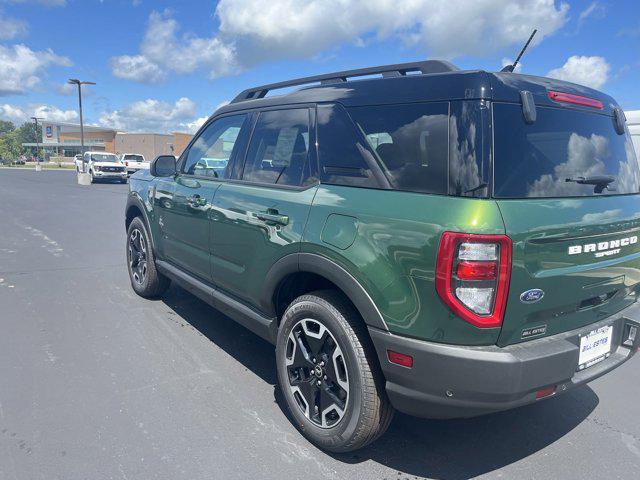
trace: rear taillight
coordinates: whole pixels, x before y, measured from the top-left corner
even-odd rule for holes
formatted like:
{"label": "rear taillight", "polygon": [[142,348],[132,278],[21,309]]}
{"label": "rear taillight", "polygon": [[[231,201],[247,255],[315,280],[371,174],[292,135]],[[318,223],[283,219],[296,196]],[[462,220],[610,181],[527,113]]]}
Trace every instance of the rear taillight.
{"label": "rear taillight", "polygon": [[601,109],[603,108],[603,103],[598,100],[578,95],[555,91],[548,91],[549,98],[557,102],[568,103],[591,107]]}
{"label": "rear taillight", "polygon": [[125,166],[129,167],[128,166],[129,162],[127,161],[125,161]]}
{"label": "rear taillight", "polygon": [[442,299],[454,313],[464,320],[480,328],[491,328],[498,327],[502,324],[508,292],[511,268],[512,243],[509,237],[502,235],[482,235],[453,232],[443,232],[438,252],[436,268],[436,290]]}

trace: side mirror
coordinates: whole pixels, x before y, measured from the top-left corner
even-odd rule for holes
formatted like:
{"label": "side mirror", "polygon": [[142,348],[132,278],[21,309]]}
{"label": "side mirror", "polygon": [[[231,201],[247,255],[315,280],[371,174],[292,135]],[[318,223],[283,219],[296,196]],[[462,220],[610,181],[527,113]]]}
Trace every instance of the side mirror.
{"label": "side mirror", "polygon": [[153,160],[150,166],[150,175],[158,177],[168,177],[174,175],[176,172],[176,158],[171,155],[160,155]]}

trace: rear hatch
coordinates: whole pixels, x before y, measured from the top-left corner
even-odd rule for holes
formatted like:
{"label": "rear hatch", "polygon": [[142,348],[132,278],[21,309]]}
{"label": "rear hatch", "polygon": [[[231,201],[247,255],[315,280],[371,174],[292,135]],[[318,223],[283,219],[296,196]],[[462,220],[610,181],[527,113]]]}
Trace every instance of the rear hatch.
{"label": "rear hatch", "polygon": [[495,102],[493,106],[494,124],[494,177],[493,194],[503,216],[506,232],[513,242],[513,265],[506,311],[498,344],[507,345],[583,327],[612,315],[634,302],[640,282],[640,171],[628,131],[620,136],[615,130],[613,116],[597,109],[545,106],[537,106],[537,119],[532,123],[525,123],[521,104]]}

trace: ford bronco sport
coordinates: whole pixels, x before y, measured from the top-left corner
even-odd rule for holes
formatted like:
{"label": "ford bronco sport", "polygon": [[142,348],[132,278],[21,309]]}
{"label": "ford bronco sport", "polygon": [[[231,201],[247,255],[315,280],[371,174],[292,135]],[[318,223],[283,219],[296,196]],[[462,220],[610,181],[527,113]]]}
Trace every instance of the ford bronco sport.
{"label": "ford bronco sport", "polygon": [[[134,291],[144,297],[159,297],[173,280],[275,345],[278,382],[295,425],[312,443],[331,451],[352,451],[378,438],[388,426],[395,410],[430,418],[469,417],[525,405],[558,395],[603,375],[629,359],[639,347],[640,293],[640,172],[621,109],[611,97],[586,87],[561,81],[506,72],[460,71],[448,62],[428,61],[327,74],[248,89],[218,111],[204,124],[177,161],[173,156],[155,158],[149,171],[132,176],[126,211],[128,269]],[[285,95],[266,95],[276,89],[303,86]]]}

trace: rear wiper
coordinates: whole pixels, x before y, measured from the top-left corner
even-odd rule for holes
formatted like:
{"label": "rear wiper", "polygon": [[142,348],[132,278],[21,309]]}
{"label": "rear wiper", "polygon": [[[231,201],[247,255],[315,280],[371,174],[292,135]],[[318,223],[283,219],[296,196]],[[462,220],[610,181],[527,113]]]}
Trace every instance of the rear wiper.
{"label": "rear wiper", "polygon": [[594,193],[602,193],[604,189],[611,190],[608,185],[616,180],[616,177],[608,175],[597,175],[599,176],[578,177],[570,178],[566,178],[564,182],[571,182],[579,184],[590,185],[594,185]]}

